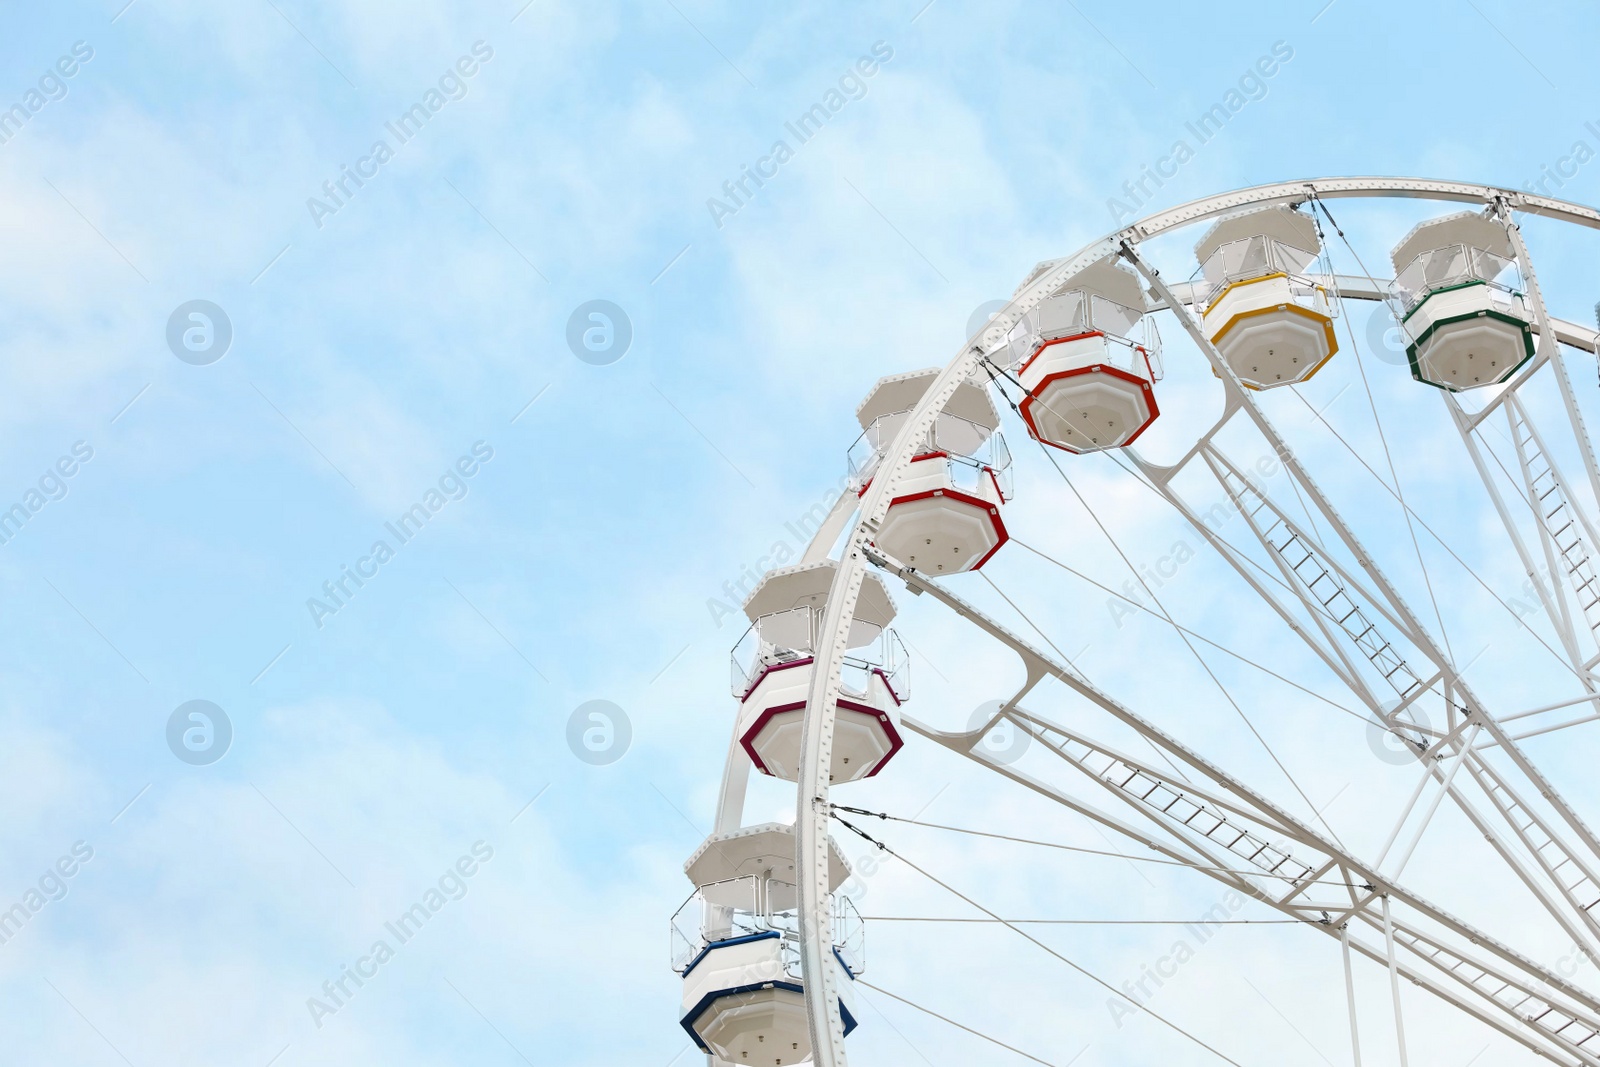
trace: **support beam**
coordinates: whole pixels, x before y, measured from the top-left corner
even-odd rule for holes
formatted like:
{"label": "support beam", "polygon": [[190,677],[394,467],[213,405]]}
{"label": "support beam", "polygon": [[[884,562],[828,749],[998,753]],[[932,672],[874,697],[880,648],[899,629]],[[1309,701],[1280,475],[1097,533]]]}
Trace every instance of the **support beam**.
{"label": "support beam", "polygon": [[[1524,866],[1510,855],[1496,835],[1486,834],[1557,920],[1585,948],[1593,952],[1600,922],[1589,910],[1594,901],[1580,901],[1557,872],[1570,863],[1587,872],[1600,856],[1600,841],[1556,787],[1541,773],[1476,695],[1324,493],[1205,334],[1190,308],[1178,301],[1161,276],[1128,241],[1119,251],[1144,278],[1157,298],[1165,302],[1223,382],[1231,403],[1238,405],[1277,452],[1285,470],[1323,516],[1372,584],[1372,592],[1357,591],[1368,604],[1396,624],[1413,646],[1441,672],[1447,709],[1454,711],[1451,691],[1459,691],[1464,706],[1515,765],[1518,771],[1578,839],[1583,851],[1574,851],[1479,756],[1474,756],[1473,777],[1484,787],[1495,806],[1568,907],[1556,907],[1548,893],[1528,880]],[[1471,805],[1457,794],[1456,801],[1476,825],[1482,825]],[[1307,546],[1320,549],[1317,540],[1300,531],[1295,536]],[[1327,567],[1338,567],[1323,549],[1319,562]],[[1545,853],[1551,845],[1561,851],[1557,862]],[[1535,828],[1539,839],[1529,840],[1528,827]],[[1263,546],[1273,552],[1272,542],[1262,536]],[[1279,510],[1275,516],[1287,524],[1288,518]],[[1588,929],[1577,933],[1579,923]]]}
{"label": "support beam", "polygon": [[1427,827],[1436,813],[1445,795],[1449,794],[1456,775],[1462,765],[1471,755],[1471,745],[1479,730],[1479,726],[1475,724],[1453,759],[1428,808],[1418,825],[1412,838],[1397,860],[1392,875],[1395,879],[1400,876],[1420,841]]}
{"label": "support beam", "polygon": [[[1048,798],[1161,855],[1190,865],[1196,871],[1332,937],[1346,939],[1348,921],[1357,917],[1367,926],[1382,930],[1379,894],[1368,886],[1350,886],[1353,897],[1359,887],[1359,906],[1335,918],[1329,905],[1304,896],[1300,901],[1279,901],[1261,894],[1251,879],[1260,875],[1243,870],[1244,864],[1232,856],[1238,871],[1229,871],[1229,855],[1218,850],[1191,849],[1146,832],[1088,804],[1060,788],[998,760],[982,749],[983,731],[943,732],[905,715],[901,725],[1001,776]],[[1574,1019],[1583,1019],[1582,1027],[1600,1030],[1600,1013],[1564,1000],[1553,1020],[1527,1022],[1506,1003],[1495,1000],[1483,985],[1472,983],[1459,970],[1470,961],[1475,973],[1495,976],[1494,986],[1522,990],[1547,987],[1550,977],[1560,986],[1568,984],[1513,953],[1509,970],[1481,960],[1474,962],[1468,948],[1432,958],[1421,952],[1418,961],[1433,968],[1432,974],[1396,957],[1398,974],[1539,1055],[1568,1067],[1600,1067],[1600,1057],[1565,1044],[1551,1027],[1569,1027]],[[1349,938],[1350,948],[1383,967],[1390,965],[1384,947]],[[1424,945],[1415,931],[1397,926],[1397,935],[1404,930],[1408,945]],[[1035,716],[1014,718],[1017,728],[1032,732]],[[1382,890],[1404,895],[1399,888],[1384,884]],[[1468,940],[1493,946],[1492,938]],[[1530,968],[1538,973],[1520,979]],[[1551,986],[1549,996],[1563,993]],[[1039,734],[1032,735],[1043,743],[1049,743]],[[1364,872],[1356,870],[1353,877],[1361,878]]]}
{"label": "support beam", "polygon": [[1385,895],[1381,900],[1387,959],[1393,1002],[1393,1011],[1397,1038],[1399,1059],[1401,1067],[1408,1067],[1408,1057],[1399,984],[1400,974],[1395,952],[1394,934],[1390,910],[1389,898]]}
{"label": "support beam", "polygon": [[[830,590],[802,727],[801,763],[796,796],[797,885],[801,917],[801,961],[814,1067],[842,1067],[846,1062],[834,969],[831,965],[831,905],[828,880],[827,827],[828,774],[845,642],[864,573],[866,550],[920,442],[957,389],[975,370],[987,344],[995,348],[1021,316],[1039,305],[1062,281],[1095,262],[1143,240],[1171,230],[1273,204],[1298,204],[1314,195],[1330,198],[1412,197],[1484,204],[1497,202],[1600,230],[1600,211],[1550,198],[1479,184],[1400,178],[1330,178],[1268,185],[1215,196],[1152,215],[1061,260],[1052,261],[1035,270],[1007,306],[978,335],[964,343],[915,406],[883,457],[878,475],[866,493]],[[1520,755],[1506,738],[1496,735],[1515,759]]]}
{"label": "support beam", "polygon": [[[1038,650],[943,585],[868,548],[866,557],[904,580],[908,586],[940,601],[1026,658],[1046,664],[1051,675],[1094,706],[1135,731],[1174,760],[1188,767],[1214,795],[1229,794],[1233,811],[1246,805],[1256,825],[1273,830],[1320,853],[1309,866],[1334,857],[1364,889],[1373,887],[1470,944],[1481,947],[1508,968],[1569,997],[1581,1012],[1592,1012],[1596,1027],[1600,1029],[1600,999],[1378,872],[1374,865],[1366,863],[1106,694],[1089,681]],[[1272,897],[1257,885],[1261,870],[1234,863],[1236,853],[1218,853],[1194,826],[1179,823],[1118,787],[1110,791],[1182,842],[1189,849],[1229,865],[1251,884],[1251,895],[1270,903]],[[1079,728],[1068,729],[1020,707],[1008,717],[1018,727],[1090,775],[1103,788],[1111,784],[1088,770],[1082,758],[1063,751],[1064,746],[1074,742],[1104,753],[1113,749],[1089,738]],[[903,716],[901,723],[1020,782],[1026,776],[996,765],[971,749],[982,733],[944,734]],[[1170,782],[1168,791],[1179,794],[1196,782]],[[1037,783],[1031,787],[1056,798],[1066,794]],[[1163,780],[1161,773],[1149,768],[1141,772],[1157,783]]]}
{"label": "support beam", "polygon": [[1361,1051],[1353,972],[1348,925],[1343,923],[1340,927],[1340,935],[1352,1045],[1352,1050],[1354,1067],[1361,1067]]}

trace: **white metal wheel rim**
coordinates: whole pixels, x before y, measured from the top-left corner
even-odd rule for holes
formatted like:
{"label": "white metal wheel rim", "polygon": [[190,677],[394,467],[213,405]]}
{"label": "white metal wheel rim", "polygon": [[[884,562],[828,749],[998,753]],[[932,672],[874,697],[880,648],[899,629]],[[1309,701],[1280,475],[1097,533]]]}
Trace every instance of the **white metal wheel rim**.
{"label": "white metal wheel rim", "polygon": [[1600,230],[1600,211],[1578,204],[1489,185],[1406,178],[1331,178],[1269,184],[1207,197],[1144,218],[1051,264],[1020,290],[995,318],[967,342],[941,372],[902,425],[864,496],[828,595],[804,717],[795,824],[803,986],[815,1067],[840,1067],[847,1063],[835,971],[827,963],[831,948],[831,916],[827,858],[829,767],[845,640],[867,564],[863,550],[882,520],[921,440],[955,391],[985,356],[984,337],[999,337],[1065,279],[1122,248],[1180,228],[1262,206],[1297,204],[1311,198],[1412,198],[1505,206]]}

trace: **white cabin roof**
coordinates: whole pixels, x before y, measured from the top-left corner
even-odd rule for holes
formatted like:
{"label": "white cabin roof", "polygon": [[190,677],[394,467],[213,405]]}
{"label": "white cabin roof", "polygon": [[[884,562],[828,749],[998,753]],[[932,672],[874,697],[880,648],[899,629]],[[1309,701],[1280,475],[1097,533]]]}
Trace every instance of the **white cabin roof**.
{"label": "white cabin roof", "polygon": [[1118,264],[1116,257],[1108,257],[1096,262],[1068,279],[1057,289],[1057,293],[1079,290],[1102,297],[1142,313],[1147,305],[1138,275]]}
{"label": "white cabin roof", "polygon": [[1219,248],[1225,244],[1259,235],[1267,236],[1285,245],[1315,254],[1321,249],[1314,222],[1309,216],[1287,207],[1279,206],[1251,212],[1220,221],[1208,229],[1195,248],[1196,257],[1202,264]]}
{"label": "white cabin roof", "polygon": [[[921,399],[940,372],[941,368],[928,369],[880,378],[858,408],[856,414],[861,427],[866,430],[879,416],[910,410]],[[944,411],[992,431],[999,427],[999,416],[987,389],[981,384],[970,379],[959,385]]]}
{"label": "white cabin roof", "polygon": [[1405,268],[1419,254],[1428,250],[1461,244],[1487,251],[1508,260],[1515,258],[1514,246],[1503,224],[1478,212],[1464,211],[1424,222],[1413,228],[1393,250],[1392,261],[1397,273]]}
{"label": "white cabin roof", "polygon": [[[792,825],[774,822],[744,827],[724,833],[710,835],[690,857],[683,867],[689,880],[698,888],[739,877],[753,875],[758,876],[770,871],[776,880],[796,884],[796,847]],[[849,863],[830,835],[829,842],[829,874],[830,892],[838,888],[852,873]]]}
{"label": "white cabin roof", "polygon": [[[743,609],[752,623],[764,616],[803,606],[820,609],[825,605],[838,565],[837,561],[829,560],[774,569],[766,573],[744,603]],[[894,602],[879,576],[870,571],[865,574],[853,619],[880,627],[887,627],[897,613]]]}

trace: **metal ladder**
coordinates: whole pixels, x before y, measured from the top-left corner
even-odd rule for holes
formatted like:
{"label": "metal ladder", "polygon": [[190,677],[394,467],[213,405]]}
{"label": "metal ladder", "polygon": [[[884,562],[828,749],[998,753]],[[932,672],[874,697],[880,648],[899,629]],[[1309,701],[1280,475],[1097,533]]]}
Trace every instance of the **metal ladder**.
{"label": "metal ladder", "polygon": [[[1230,470],[1226,474],[1224,486],[1237,502],[1254,501],[1248,512],[1253,529],[1261,531],[1261,540],[1277,554],[1323,610],[1344,631],[1404,700],[1419,693],[1424,684],[1353,599],[1341,579],[1320,559],[1317,548],[1293,529],[1281,512],[1243,479]],[[1591,930],[1600,935],[1600,879],[1589,864],[1555,834],[1549,825],[1519,801],[1506,785],[1501,772],[1479,753],[1468,754],[1465,769],[1484,791],[1539,868],[1559,890],[1569,906],[1582,913]],[[1405,734],[1414,744],[1425,745],[1427,739],[1409,733]],[[1404,729],[1404,722],[1393,722],[1395,728]],[[1457,796],[1457,802],[1465,807],[1467,801]],[[1270,521],[1260,519],[1264,511]]]}
{"label": "metal ladder", "polygon": [[1204,837],[1268,875],[1281,879],[1286,886],[1298,887],[1314,873],[1313,868],[1294,858],[1287,849],[1277,847],[1243,826],[1208,801],[1196,798],[1177,785],[1147,770],[1129,765],[1116,755],[1035,721],[1032,727],[1058,754],[1142,806]]}
{"label": "metal ladder", "polygon": [[[1159,820],[1176,823],[1217,844],[1266,875],[1282,878],[1288,890],[1278,897],[1285,902],[1313,884],[1318,872],[1234,821],[1210,802],[1185,793],[1183,787],[1145,769],[1131,765],[1115,754],[1056,727],[1032,719],[1031,732],[1055,752]],[[1402,925],[1395,930],[1396,942],[1413,951],[1422,961],[1503,1010],[1534,1031],[1578,1053],[1588,1063],[1600,1062],[1600,1020],[1585,1010],[1555,1003],[1536,982],[1469,959],[1433,937]],[[1370,917],[1370,901],[1357,909]]]}
{"label": "metal ladder", "polygon": [[1576,860],[1571,850],[1563,843],[1553,838],[1541,821],[1530,814],[1504,785],[1495,769],[1486,761],[1479,760],[1474,768],[1482,786],[1494,805],[1538,859],[1548,876],[1560,886],[1573,905],[1587,914],[1600,917],[1595,910],[1600,904],[1600,884],[1586,867]]}
{"label": "metal ladder", "polygon": [[1543,530],[1559,555],[1591,633],[1600,635],[1600,580],[1592,560],[1592,554],[1579,519],[1560,477],[1544,451],[1540,440],[1518,402],[1513,399],[1507,403],[1507,409],[1531,507],[1537,514]]}
{"label": "metal ladder", "polygon": [[1441,943],[1410,930],[1395,929],[1395,940],[1459,982],[1503,1007],[1525,1024],[1591,1056],[1600,1050],[1600,1029],[1593,1018],[1578,1017],[1572,1010],[1553,1004],[1548,998],[1529,986],[1462,957]]}
{"label": "metal ladder", "polygon": [[[1224,487],[1235,501],[1254,500],[1247,513],[1253,527],[1261,531],[1261,539],[1290,569],[1312,599],[1321,605],[1321,611],[1342,630],[1392,687],[1402,701],[1408,700],[1423,686],[1422,681],[1351,596],[1342,580],[1324,564],[1316,551],[1285,520],[1282,514],[1246,480],[1230,469],[1224,473]],[[1271,522],[1259,521],[1264,510]]]}

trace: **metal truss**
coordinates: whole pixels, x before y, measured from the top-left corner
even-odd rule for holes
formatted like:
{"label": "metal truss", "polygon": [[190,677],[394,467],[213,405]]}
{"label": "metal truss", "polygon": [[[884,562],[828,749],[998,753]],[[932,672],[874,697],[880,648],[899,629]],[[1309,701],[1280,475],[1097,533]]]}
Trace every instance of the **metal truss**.
{"label": "metal truss", "polygon": [[[1543,776],[1479,699],[1298,459],[1293,450],[1220,357],[1190,313],[1165,286],[1156,271],[1130,248],[1125,252],[1190,333],[1224,381],[1230,400],[1220,420],[1178,464],[1164,468],[1133,457],[1159,493],[1175,506],[1352,691],[1392,729],[1418,746],[1428,770],[1569,935],[1591,955],[1600,955],[1600,842],[1558,790]],[[1240,413],[1246,415],[1280,458],[1305,505],[1321,516],[1364,574],[1364,579],[1339,564],[1333,553],[1254,485],[1213,443],[1217,433]],[[1222,541],[1172,488],[1173,477],[1200,457],[1283,576],[1282,584],[1317,629],[1313,633],[1285,600],[1258,579],[1240,552]],[[1511,834],[1495,833],[1477,808],[1453,782],[1443,782],[1445,756],[1463,755],[1465,769]],[[1410,708],[1430,694],[1442,701],[1447,729],[1434,750],[1421,742],[1431,729],[1415,721]],[[1469,720],[1509,756],[1513,768],[1501,771],[1464,740],[1461,728]],[[1542,798],[1580,844],[1574,848],[1549,819],[1538,812],[1514,779]],[[1397,703],[1382,702],[1355,661],[1359,656],[1395,695]],[[1386,635],[1385,625],[1409,645],[1409,654]],[[1550,325],[1540,312],[1541,334],[1551,339]],[[1411,664],[1424,663],[1425,678]]]}
{"label": "metal truss", "polygon": [[[1549,317],[1536,272],[1518,227],[1504,203],[1495,208],[1506,229],[1518,256],[1539,337],[1535,358],[1500,392],[1478,411],[1469,412],[1456,394],[1443,393],[1445,405],[1577,677],[1590,694],[1600,692],[1591,673],[1600,661],[1600,576],[1596,570],[1595,547],[1600,541],[1591,511],[1574,494],[1542,432],[1518,395],[1520,390],[1546,367],[1555,381],[1593,498],[1600,502],[1600,469],[1559,348],[1563,339]],[[1479,429],[1498,409],[1503,409],[1520,479],[1513,479],[1520,507],[1509,505],[1485,457],[1489,446],[1480,440]],[[1530,516],[1536,532],[1543,565],[1542,572],[1515,516],[1520,510]]]}
{"label": "metal truss", "polygon": [[[1019,654],[1028,675],[1020,689],[980,729],[945,733],[905,715],[902,725],[983,766],[1285,915],[1312,926],[1462,1010],[1533,1051],[1564,1065],[1600,1065],[1600,999],[1405,887],[1278,806],[941,585],[871,549],[870,560],[901,578],[915,592],[929,594]],[[1056,679],[1110,717],[1137,732],[1183,771],[1181,776],[1023,708],[1020,702],[1046,678]],[[1144,822],[1138,825],[1094,806],[1062,785],[1022,771],[983,750],[981,740],[1003,719],[1012,723],[1075,772],[1074,781],[1089,784],[1133,810]],[[1392,957],[1385,941],[1385,901],[1397,910],[1390,920],[1397,954]]]}
{"label": "metal truss", "polygon": [[[841,1067],[846,1061],[834,971],[829,965],[831,905],[827,875],[828,772],[846,636],[856,604],[874,534],[907,470],[917,445],[954,394],[1023,314],[1033,309],[1063,281],[1098,260],[1120,252],[1130,254],[1140,242],[1175,229],[1276,204],[1295,205],[1313,198],[1415,197],[1529,210],[1554,219],[1600,230],[1600,211],[1520,191],[1468,183],[1399,178],[1332,178],[1267,185],[1210,197],[1147,217],[1064,258],[1039,265],[985,330],[962,345],[903,423],[886,452],[879,473],[863,497],[828,598],[803,727],[796,818],[798,889],[802,928],[801,957],[814,1063],[819,1067]],[[1488,716],[1422,634],[1413,636],[1400,626],[1400,633],[1421,647],[1443,686],[1447,704],[1459,699],[1460,715],[1472,717],[1529,780],[1546,784],[1495,721]],[[1590,1041],[1570,1042],[1556,1030],[1540,1030],[1538,1039],[1569,1058],[1557,1062],[1596,1062],[1584,1049]],[[1559,815],[1593,852],[1593,839],[1562,800],[1551,799]],[[1520,1033],[1503,1006],[1480,1009],[1499,1026]],[[1181,318],[1187,317],[1181,301],[1158,282],[1160,298]],[[1385,582],[1373,579],[1388,607],[1403,607]],[[1368,911],[1358,908],[1351,914],[1366,924]],[[1400,610],[1399,621],[1414,623],[1408,610]],[[1542,321],[1542,333],[1560,328]]]}

